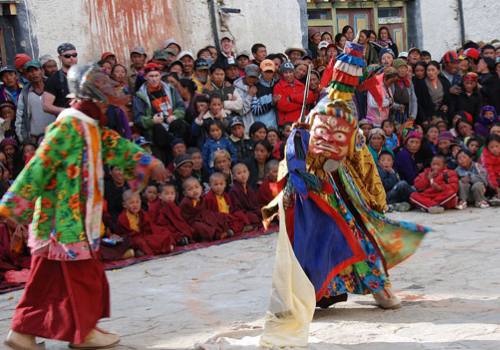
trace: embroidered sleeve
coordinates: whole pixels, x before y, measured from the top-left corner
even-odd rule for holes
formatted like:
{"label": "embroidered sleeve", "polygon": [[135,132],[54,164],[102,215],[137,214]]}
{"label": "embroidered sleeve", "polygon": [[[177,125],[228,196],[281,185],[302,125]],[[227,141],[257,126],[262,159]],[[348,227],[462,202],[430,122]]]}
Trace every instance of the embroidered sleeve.
{"label": "embroidered sleeve", "polygon": [[160,161],[144,151],[141,147],[123,138],[116,132],[108,128],[104,128],[102,134],[102,151],[104,163],[111,166],[116,166],[122,169],[131,189],[137,191],[143,188],[148,182],[150,173],[153,168],[160,164]]}
{"label": "embroidered sleeve", "polygon": [[28,223],[32,218],[36,200],[43,191],[55,190],[56,180],[55,175],[60,168],[63,161],[67,156],[74,139],[78,134],[73,125],[71,120],[68,118],[53,124],[33,157],[18,176],[13,184],[9,189],[0,202],[0,215],[3,216],[11,217],[20,223]]}

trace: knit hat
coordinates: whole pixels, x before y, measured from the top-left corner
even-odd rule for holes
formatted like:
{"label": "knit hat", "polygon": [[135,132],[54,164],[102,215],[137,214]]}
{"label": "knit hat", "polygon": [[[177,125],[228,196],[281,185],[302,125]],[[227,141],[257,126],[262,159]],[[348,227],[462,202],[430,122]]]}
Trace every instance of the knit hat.
{"label": "knit hat", "polygon": [[18,71],[22,70],[24,65],[28,62],[32,60],[33,59],[29,56],[25,54],[16,54],[15,57],[15,66]]}
{"label": "knit hat", "polygon": [[418,130],[414,129],[411,129],[406,131],[407,132],[405,136],[404,137],[404,144],[406,144],[410,139],[415,138],[421,140],[423,137],[422,133]]}
{"label": "knit hat", "polygon": [[52,61],[56,62],[55,58],[48,54],[47,54],[39,57],[39,61],[42,66],[43,66],[50,61]]}
{"label": "knit hat", "polygon": [[291,62],[287,61],[288,62],[284,62],[280,67],[280,73],[284,73],[286,71],[292,71],[294,70],[294,66]]}
{"label": "knit hat", "polygon": [[453,142],[455,139],[452,133],[448,131],[444,131],[440,133],[438,137],[438,142],[443,141],[448,141]]}
{"label": "knit hat", "polygon": [[174,138],[171,143],[171,146],[172,148],[179,144],[185,144],[184,140],[180,138]]}
{"label": "knit hat", "polygon": [[400,67],[405,66],[409,65],[408,64],[404,59],[399,58],[394,60],[392,66],[397,69]]}
{"label": "knit hat", "polygon": [[459,59],[457,53],[454,51],[448,51],[443,55],[442,60],[442,62],[445,63],[458,63],[459,61]]}
{"label": "knit hat", "polygon": [[382,58],[384,54],[390,54],[394,59],[395,57],[395,55],[392,49],[388,48],[382,48],[379,53],[379,58],[381,61],[381,57]]}
{"label": "knit hat", "polygon": [[187,154],[177,156],[174,160],[174,169],[177,169],[183,165],[187,163],[193,163],[191,155]]}

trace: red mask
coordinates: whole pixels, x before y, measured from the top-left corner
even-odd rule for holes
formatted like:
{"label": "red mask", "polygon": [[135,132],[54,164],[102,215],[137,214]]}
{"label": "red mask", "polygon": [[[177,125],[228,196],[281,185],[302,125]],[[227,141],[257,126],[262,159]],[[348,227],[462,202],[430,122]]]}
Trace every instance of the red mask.
{"label": "red mask", "polygon": [[349,152],[349,148],[351,145],[353,134],[355,130],[353,126],[347,121],[345,119],[322,114],[318,114],[315,118],[311,128],[309,146],[309,152],[315,155],[321,155],[327,158],[339,161],[345,159]]}

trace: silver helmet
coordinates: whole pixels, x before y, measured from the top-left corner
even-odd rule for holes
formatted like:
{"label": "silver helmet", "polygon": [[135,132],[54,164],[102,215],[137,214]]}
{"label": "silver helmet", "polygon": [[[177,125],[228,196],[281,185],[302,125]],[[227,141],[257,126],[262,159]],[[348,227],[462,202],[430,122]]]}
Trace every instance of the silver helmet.
{"label": "silver helmet", "polygon": [[117,84],[110,79],[108,75],[104,73],[98,65],[94,64],[90,65],[73,65],[68,72],[67,77],[68,85],[70,93],[67,97],[83,100],[87,100],[108,104],[121,105],[123,100],[127,96],[120,90],[115,88]]}

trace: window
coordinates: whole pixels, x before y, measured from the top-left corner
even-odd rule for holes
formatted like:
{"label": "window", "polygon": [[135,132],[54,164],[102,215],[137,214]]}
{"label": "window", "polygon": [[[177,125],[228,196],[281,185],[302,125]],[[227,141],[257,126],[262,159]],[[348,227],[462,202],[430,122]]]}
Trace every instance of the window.
{"label": "window", "polygon": [[331,9],[308,9],[308,19],[311,20],[331,20],[332,16]]}
{"label": "window", "polygon": [[379,8],[378,11],[378,16],[379,18],[392,17],[400,17],[401,15],[401,8]]}

